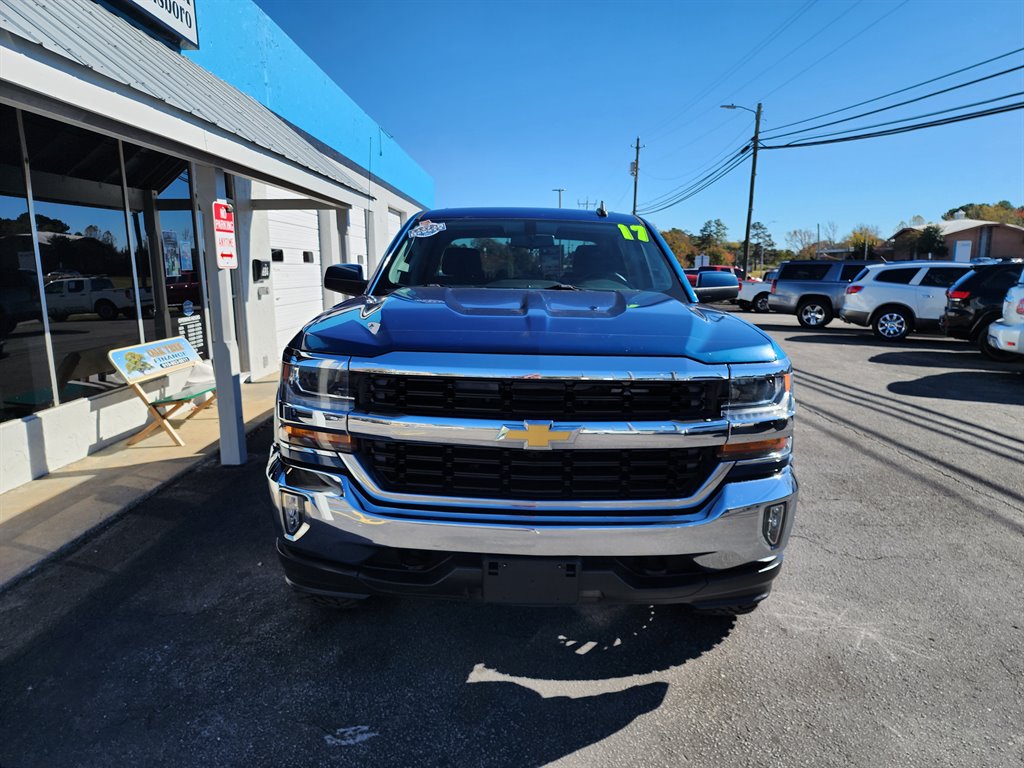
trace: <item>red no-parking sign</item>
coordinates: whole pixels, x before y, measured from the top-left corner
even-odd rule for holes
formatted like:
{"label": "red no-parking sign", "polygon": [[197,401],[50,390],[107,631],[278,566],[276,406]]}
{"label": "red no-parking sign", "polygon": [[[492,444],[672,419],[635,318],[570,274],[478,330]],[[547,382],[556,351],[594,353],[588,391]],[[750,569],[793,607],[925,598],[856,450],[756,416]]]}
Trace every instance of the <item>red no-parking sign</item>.
{"label": "red no-parking sign", "polygon": [[233,209],[232,205],[224,200],[214,200],[213,205],[213,215],[216,243],[216,262],[219,269],[236,269],[238,265],[235,237]]}

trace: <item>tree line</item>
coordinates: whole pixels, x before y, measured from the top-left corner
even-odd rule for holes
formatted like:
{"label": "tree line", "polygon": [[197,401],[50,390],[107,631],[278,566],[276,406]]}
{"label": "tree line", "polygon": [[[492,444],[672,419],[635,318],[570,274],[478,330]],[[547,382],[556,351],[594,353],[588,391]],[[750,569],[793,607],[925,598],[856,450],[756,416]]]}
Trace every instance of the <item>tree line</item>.
{"label": "tree line", "polygon": [[[915,214],[909,221],[900,221],[895,231],[900,235],[891,243],[877,225],[860,223],[841,237],[837,223],[829,221],[813,229],[799,227],[784,234],[785,247],[778,247],[767,227],[761,222],[751,222],[749,258],[751,271],[776,265],[788,259],[811,258],[826,253],[834,257],[848,254],[873,258],[892,244],[905,251],[942,258],[949,254],[940,226],[928,223],[924,217]],[[698,254],[706,254],[713,265],[739,265],[742,261],[744,240],[730,241],[725,223],[718,218],[707,220],[696,235],[678,227],[660,232],[679,262],[685,267],[692,267]],[[1024,226],[1024,206],[1016,206],[1005,200],[992,204],[969,203],[949,209],[940,216],[942,220],[954,220],[961,215],[965,218]]]}

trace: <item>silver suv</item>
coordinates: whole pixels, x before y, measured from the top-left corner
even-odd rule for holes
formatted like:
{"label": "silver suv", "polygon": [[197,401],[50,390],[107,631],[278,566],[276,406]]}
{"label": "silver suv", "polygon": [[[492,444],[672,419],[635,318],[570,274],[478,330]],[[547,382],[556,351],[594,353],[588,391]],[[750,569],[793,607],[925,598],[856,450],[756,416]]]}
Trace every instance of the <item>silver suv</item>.
{"label": "silver suv", "polygon": [[897,341],[912,332],[940,332],[939,321],[946,308],[946,289],[971,269],[971,264],[948,261],[903,261],[873,265],[865,268],[846,289],[839,315],[845,322],[871,327],[877,337],[890,341]]}
{"label": "silver suv", "polygon": [[868,264],[880,262],[859,261],[800,260],[784,262],[780,266],[778,276],[773,282],[767,304],[771,311],[796,315],[801,325],[808,328],[818,328],[826,326],[834,318],[847,286]]}

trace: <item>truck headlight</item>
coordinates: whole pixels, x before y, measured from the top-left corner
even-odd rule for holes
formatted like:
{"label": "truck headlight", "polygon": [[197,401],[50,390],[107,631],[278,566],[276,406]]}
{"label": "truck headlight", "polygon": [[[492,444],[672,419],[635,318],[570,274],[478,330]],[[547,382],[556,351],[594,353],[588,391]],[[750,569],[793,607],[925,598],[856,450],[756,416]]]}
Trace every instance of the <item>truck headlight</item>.
{"label": "truck headlight", "polygon": [[352,410],[354,402],[350,392],[349,384],[348,359],[313,358],[293,353],[284,361],[282,369],[281,394],[283,400],[293,405],[334,412],[347,412]]}
{"label": "truck headlight", "polygon": [[280,443],[301,448],[349,452],[353,451],[353,440],[347,432],[347,414],[355,407],[349,384],[348,360],[314,357],[288,350],[283,361],[279,395],[277,438]]}
{"label": "truck headlight", "polygon": [[761,406],[770,406],[781,402],[784,396],[791,392],[791,372],[786,372],[768,376],[738,377],[730,380],[729,390],[728,407],[732,409],[740,409]]}

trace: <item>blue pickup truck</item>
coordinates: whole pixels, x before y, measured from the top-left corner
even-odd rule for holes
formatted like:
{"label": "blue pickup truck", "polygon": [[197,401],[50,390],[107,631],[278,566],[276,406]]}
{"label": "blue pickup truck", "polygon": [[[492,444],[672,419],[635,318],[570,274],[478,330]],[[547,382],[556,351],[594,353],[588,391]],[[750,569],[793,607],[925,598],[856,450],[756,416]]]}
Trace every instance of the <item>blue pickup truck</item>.
{"label": "blue pickup truck", "polygon": [[574,604],[584,602],[682,603],[702,612],[734,614],[750,611],[767,596],[780,568],[795,513],[798,489],[791,462],[794,403],[789,359],[764,332],[727,312],[699,303],[736,298],[736,285],[691,287],[655,227],[635,216],[559,209],[450,209],[421,212],[405,223],[370,280],[353,264],[328,267],[325,287],[352,296],[308,323],[284,351],[273,446],[267,468],[281,560],[288,584],[312,601],[349,606],[377,593],[525,604]]}

